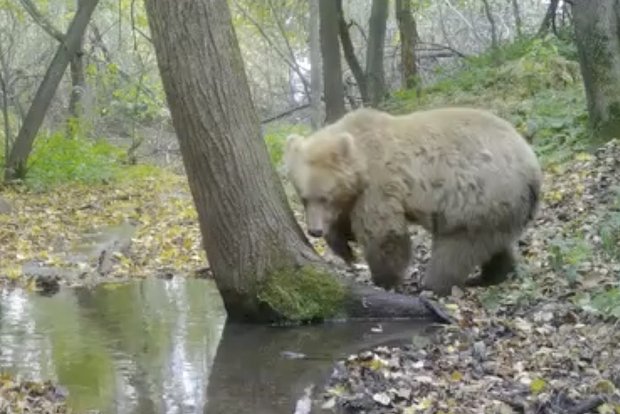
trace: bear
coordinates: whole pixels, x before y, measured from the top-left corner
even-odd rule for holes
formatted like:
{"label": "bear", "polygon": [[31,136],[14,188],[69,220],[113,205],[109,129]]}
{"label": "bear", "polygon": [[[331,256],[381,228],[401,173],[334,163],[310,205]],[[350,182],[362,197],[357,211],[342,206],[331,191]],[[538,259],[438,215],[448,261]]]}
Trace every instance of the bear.
{"label": "bear", "polygon": [[[419,225],[432,236],[430,265],[421,279],[421,287],[438,295],[450,294],[453,286],[486,286],[503,282],[517,266],[516,245],[526,227],[533,219],[539,208],[543,175],[537,156],[527,141],[509,122],[487,110],[463,107],[444,107],[395,115],[373,108],[358,108],[306,137],[294,133],[287,138],[283,155],[285,171],[303,205],[308,235],[323,238],[330,249],[350,264],[354,258],[349,242],[360,244],[374,284],[385,289],[399,289],[412,259],[412,245],[408,225]],[[467,277],[480,265],[480,277],[472,280]]]}

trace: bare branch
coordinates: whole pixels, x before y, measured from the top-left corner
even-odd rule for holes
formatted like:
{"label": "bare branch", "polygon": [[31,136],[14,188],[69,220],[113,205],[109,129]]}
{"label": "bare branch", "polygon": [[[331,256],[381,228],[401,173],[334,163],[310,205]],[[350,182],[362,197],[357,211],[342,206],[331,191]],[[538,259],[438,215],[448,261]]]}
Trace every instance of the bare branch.
{"label": "bare branch", "polygon": [[50,20],[39,11],[34,3],[30,0],[19,0],[22,5],[27,12],[38,25],[47,33],[58,41],[63,42],[66,36],[52,24]]}

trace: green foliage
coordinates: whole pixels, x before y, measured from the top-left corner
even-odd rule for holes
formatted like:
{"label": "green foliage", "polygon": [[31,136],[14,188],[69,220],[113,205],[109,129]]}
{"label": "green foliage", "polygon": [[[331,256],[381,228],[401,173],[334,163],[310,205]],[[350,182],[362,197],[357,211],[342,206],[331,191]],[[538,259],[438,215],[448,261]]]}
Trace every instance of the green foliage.
{"label": "green foliage", "polygon": [[290,321],[297,322],[303,322],[322,319],[334,316],[341,310],[345,295],[344,287],[330,274],[311,267],[304,267],[297,270],[291,269],[282,269],[271,274],[259,287],[258,299],[266,304],[280,315]]}
{"label": "green foliage", "polygon": [[567,279],[573,284],[578,279],[578,268],[580,264],[588,259],[592,254],[591,248],[587,243],[582,240],[576,239],[569,239],[557,238],[550,241],[549,245],[551,266],[554,271],[558,274],[564,274]]}
{"label": "green foliage", "polygon": [[524,39],[506,45],[499,50],[502,64],[493,66],[494,57],[491,52],[464,59],[464,67],[455,73],[438,73],[439,80],[422,92],[421,97],[417,97],[414,90],[404,90],[394,93],[392,99],[385,103],[384,108],[394,113],[405,113],[413,110],[444,106],[464,105],[488,109],[512,122],[520,132],[527,136],[533,136],[535,149],[544,164],[561,162],[572,156],[574,152],[588,148],[587,107],[574,45],[550,35],[546,38]]}
{"label": "green foliage", "polygon": [[297,134],[304,135],[310,132],[309,128],[305,125],[299,124],[275,124],[267,127],[264,136],[273,165],[277,167],[281,165],[284,147],[286,142],[287,136],[291,134]]}
{"label": "green foliage", "polygon": [[26,182],[29,186],[38,189],[44,189],[56,185],[68,182],[77,182],[89,184],[101,182],[112,179],[119,170],[124,151],[102,140],[94,141],[81,138],[68,139],[61,133],[56,133],[47,137],[39,137],[36,141],[30,158]]}
{"label": "green foliage", "polygon": [[615,287],[604,290],[601,290],[592,294],[586,292],[577,294],[574,301],[585,310],[608,317],[612,317],[618,319],[620,318],[620,288]]}

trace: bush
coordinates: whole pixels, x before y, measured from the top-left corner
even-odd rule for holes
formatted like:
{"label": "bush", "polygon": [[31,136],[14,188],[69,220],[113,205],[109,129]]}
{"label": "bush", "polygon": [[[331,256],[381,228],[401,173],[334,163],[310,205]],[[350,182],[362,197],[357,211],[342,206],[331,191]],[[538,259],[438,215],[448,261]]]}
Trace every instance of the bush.
{"label": "bush", "polygon": [[78,182],[88,184],[93,184],[112,180],[121,168],[120,162],[125,155],[123,150],[102,140],[95,141],[81,138],[67,139],[62,133],[58,132],[48,136],[41,136],[35,142],[33,150],[28,163],[28,169],[25,181],[27,185],[35,189],[43,189],[67,182]]}

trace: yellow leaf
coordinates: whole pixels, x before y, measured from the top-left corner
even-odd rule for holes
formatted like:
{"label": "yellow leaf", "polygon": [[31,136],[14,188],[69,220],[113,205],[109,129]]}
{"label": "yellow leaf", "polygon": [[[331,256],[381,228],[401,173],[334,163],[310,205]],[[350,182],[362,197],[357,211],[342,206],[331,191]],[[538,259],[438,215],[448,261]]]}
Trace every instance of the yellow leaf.
{"label": "yellow leaf", "polygon": [[457,304],[446,304],[445,307],[446,309],[454,311],[457,311],[459,308]]}
{"label": "yellow leaf", "polygon": [[600,392],[607,393],[613,393],[615,389],[614,385],[611,381],[607,380],[601,380],[595,385],[595,389]]}
{"label": "yellow leaf", "polygon": [[451,375],[451,377],[450,377],[452,381],[461,381],[463,378],[462,374],[458,371],[454,371]]}
{"label": "yellow leaf", "polygon": [[11,280],[15,280],[19,278],[22,274],[22,270],[20,265],[14,265],[9,267],[4,270],[4,273],[6,273],[7,278]]}
{"label": "yellow leaf", "polygon": [[545,387],[546,386],[546,382],[542,379],[540,378],[536,378],[538,379],[533,380],[531,384],[530,385],[530,389],[532,393],[537,394],[541,392]]}
{"label": "yellow leaf", "polygon": [[585,161],[592,160],[593,158],[593,156],[589,154],[584,152],[580,152],[575,155],[575,160],[580,161]]}

